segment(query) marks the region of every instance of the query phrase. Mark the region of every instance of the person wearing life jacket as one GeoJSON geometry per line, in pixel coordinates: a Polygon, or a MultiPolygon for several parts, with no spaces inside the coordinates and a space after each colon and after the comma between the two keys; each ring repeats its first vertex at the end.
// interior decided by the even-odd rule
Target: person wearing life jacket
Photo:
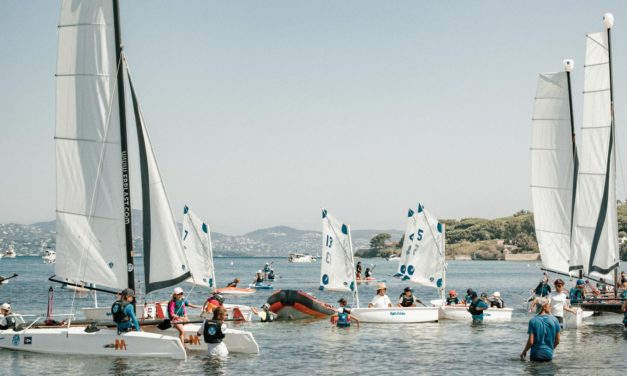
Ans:
{"type": "Polygon", "coordinates": [[[266,302],[261,306],[261,310],[257,313],[260,318],[261,323],[262,322],[273,322],[275,314],[270,310],[270,306],[271,305],[266,302]]]}
{"type": "Polygon", "coordinates": [[[216,292],[213,292],[207,299],[202,308],[203,313],[204,312],[213,312],[215,308],[222,306],[223,306],[224,302],[224,297],[220,294],[216,292]]]}
{"type": "Polygon", "coordinates": [[[475,324],[482,324],[484,316],[483,311],[489,307],[487,303],[480,299],[475,291],[472,291],[471,296],[472,300],[467,311],[471,313],[473,322],[475,324]]]}
{"type": "Polygon", "coordinates": [[[371,278],[372,274],[370,268],[366,268],[364,275],[364,278],[367,279],[371,278]]]}
{"type": "Polygon", "coordinates": [[[267,261],[264,266],[263,271],[265,274],[269,273],[271,269],[270,265],[267,261]]]}
{"type": "Polygon", "coordinates": [[[179,338],[184,346],[184,323],[188,321],[187,312],[186,307],[195,308],[200,308],[200,306],[195,305],[188,302],[184,297],[184,292],[182,288],[176,287],[173,291],[171,299],[168,303],[168,316],[170,320],[172,326],[176,328],[179,333],[179,338]]]}
{"type": "Polygon", "coordinates": [[[209,355],[223,357],[228,355],[228,349],[223,341],[226,335],[227,328],[224,322],[227,317],[227,310],[223,307],[217,307],[213,312],[213,316],[211,320],[205,319],[197,333],[198,336],[202,336],[205,343],[207,343],[209,355]]]}
{"type": "Polygon", "coordinates": [[[267,275],[267,279],[270,280],[274,280],[275,278],[275,274],[273,269],[270,269],[270,270],[267,275]]]}
{"type": "Polygon", "coordinates": [[[135,314],[134,295],[134,290],[127,288],[120,293],[120,298],[112,304],[111,311],[113,320],[117,325],[118,334],[134,330],[141,331],[141,328],[135,314]]]}
{"type": "Polygon", "coordinates": [[[355,322],[359,327],[359,321],[354,317],[350,314],[352,309],[348,306],[346,298],[341,298],[338,302],[340,306],[337,311],[337,312],[331,320],[332,322],[335,321],[337,327],[344,328],[350,327],[352,322],[355,322]]]}
{"type": "Polygon", "coordinates": [[[233,281],[226,285],[228,286],[226,286],[227,288],[234,287],[232,288],[237,287],[237,286],[240,281],[240,279],[239,278],[235,278],[233,281]]]}
{"type": "Polygon", "coordinates": [[[580,279],[579,278],[576,282],[576,286],[572,287],[569,292],[570,296],[571,304],[578,304],[584,302],[585,298],[585,292],[584,288],[585,284],[584,280],[580,279]]]}
{"type": "Polygon", "coordinates": [[[449,297],[446,298],[446,305],[455,305],[460,303],[460,300],[455,290],[450,290],[448,294],[449,294],[449,297]]]}
{"type": "Polygon", "coordinates": [[[265,279],[264,280],[264,275],[262,271],[263,270],[258,270],[253,281],[253,283],[259,285],[263,283],[265,279]]]}
{"type": "Polygon", "coordinates": [[[551,291],[551,287],[549,283],[549,277],[545,275],[543,278],[534,290],[536,296],[539,297],[543,297],[548,296],[548,295],[551,291]]]}
{"type": "Polygon", "coordinates": [[[11,306],[10,304],[5,302],[5,303],[1,304],[0,307],[0,330],[5,330],[15,326],[16,323],[14,318],[12,317],[11,306]]]}
{"type": "Polygon", "coordinates": [[[474,289],[469,288],[468,290],[467,288],[467,293],[463,301],[464,304],[466,305],[470,305],[472,301],[473,297],[472,296],[474,291],[472,290],[474,289]]]}
{"type": "Polygon", "coordinates": [[[418,298],[413,295],[413,290],[412,288],[408,286],[409,287],[405,287],[403,293],[400,295],[398,303],[398,307],[415,307],[417,302],[424,306],[424,304],[418,298]]]}
{"type": "Polygon", "coordinates": [[[500,292],[496,291],[488,298],[488,302],[490,303],[490,307],[502,308],[506,307],[504,301],[501,297],[500,292]]]}

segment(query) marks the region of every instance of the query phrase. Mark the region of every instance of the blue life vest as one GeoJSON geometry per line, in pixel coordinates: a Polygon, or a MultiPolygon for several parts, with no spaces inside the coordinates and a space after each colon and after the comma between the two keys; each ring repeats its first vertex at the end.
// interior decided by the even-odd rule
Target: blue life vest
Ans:
{"type": "Polygon", "coordinates": [[[579,303],[583,302],[583,296],[581,290],[576,287],[572,287],[569,292],[570,293],[570,297],[571,303],[579,303]]]}
{"type": "Polygon", "coordinates": [[[338,317],[337,324],[336,322],[337,327],[350,327],[351,323],[350,322],[350,314],[346,310],[342,310],[342,312],[338,312],[338,317]]]}
{"type": "Polygon", "coordinates": [[[448,297],[446,300],[446,304],[449,305],[459,304],[460,301],[458,297],[456,296],[454,297],[448,297]]]}

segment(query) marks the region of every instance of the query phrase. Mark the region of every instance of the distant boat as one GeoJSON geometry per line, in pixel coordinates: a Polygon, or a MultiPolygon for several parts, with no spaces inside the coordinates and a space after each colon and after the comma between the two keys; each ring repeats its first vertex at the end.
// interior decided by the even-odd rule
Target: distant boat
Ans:
{"type": "Polygon", "coordinates": [[[4,255],[5,258],[15,258],[17,255],[15,251],[14,246],[13,244],[10,244],[4,255]]]}
{"type": "Polygon", "coordinates": [[[387,261],[395,261],[400,260],[400,256],[396,255],[391,255],[386,258],[387,261]]]}
{"type": "Polygon", "coordinates": [[[306,254],[294,253],[290,253],[288,256],[288,262],[293,263],[309,263],[315,261],[315,259],[312,255],[306,254]]]}
{"type": "Polygon", "coordinates": [[[42,257],[42,261],[47,264],[55,263],[56,261],[56,253],[54,250],[50,249],[45,249],[42,257]]]}

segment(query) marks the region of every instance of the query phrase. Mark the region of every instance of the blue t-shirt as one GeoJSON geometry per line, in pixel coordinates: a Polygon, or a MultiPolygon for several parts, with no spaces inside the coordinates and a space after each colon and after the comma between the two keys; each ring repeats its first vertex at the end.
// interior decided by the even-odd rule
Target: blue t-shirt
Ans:
{"type": "Polygon", "coordinates": [[[555,346],[555,341],[557,333],[560,332],[560,325],[558,321],[554,316],[548,315],[540,315],[533,318],[529,321],[528,334],[534,334],[534,342],[531,348],[530,354],[530,358],[532,361],[545,360],[552,360],[553,354],[553,350],[555,346]]]}
{"type": "MultiPolygon", "coordinates": [[[[188,301],[186,299],[183,299],[179,300],[171,300],[169,304],[174,305],[173,309],[173,313],[177,316],[182,317],[186,315],[186,311],[185,307],[189,305],[188,301]]],[[[168,312],[170,320],[173,317],[171,313],[172,313],[169,306],[168,308],[168,312]]]]}
{"type": "MultiPolygon", "coordinates": [[[[476,305],[477,308],[481,308],[486,309],[490,307],[482,300],[480,298],[476,305]]],[[[472,319],[476,321],[482,321],[484,316],[483,313],[483,309],[480,314],[476,315],[472,314],[472,319]]]]}

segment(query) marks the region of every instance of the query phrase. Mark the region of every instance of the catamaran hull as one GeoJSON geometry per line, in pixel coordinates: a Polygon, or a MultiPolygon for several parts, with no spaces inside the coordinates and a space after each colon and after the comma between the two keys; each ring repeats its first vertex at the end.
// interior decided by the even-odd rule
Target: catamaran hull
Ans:
{"type": "MultiPolygon", "coordinates": [[[[441,306],[439,310],[440,319],[458,320],[467,321],[472,321],[472,315],[468,311],[468,307],[464,306],[441,306]]],[[[484,310],[483,319],[484,322],[502,322],[511,321],[513,309],[511,308],[496,308],[492,307],[484,310]]]]}
{"type": "Polygon", "coordinates": [[[93,333],[85,333],[85,327],[71,327],[69,328],[38,328],[19,331],[5,330],[0,331],[0,348],[38,353],[98,356],[129,357],[153,357],[186,360],[186,351],[178,339],[171,336],[142,332],[130,332],[118,335],[117,330],[103,329],[93,333]]]}
{"type": "Polygon", "coordinates": [[[351,309],[351,315],[358,319],[360,322],[369,323],[388,323],[392,324],[403,323],[414,323],[437,322],[439,318],[438,307],[398,307],[394,308],[355,308],[351,309]]]}

